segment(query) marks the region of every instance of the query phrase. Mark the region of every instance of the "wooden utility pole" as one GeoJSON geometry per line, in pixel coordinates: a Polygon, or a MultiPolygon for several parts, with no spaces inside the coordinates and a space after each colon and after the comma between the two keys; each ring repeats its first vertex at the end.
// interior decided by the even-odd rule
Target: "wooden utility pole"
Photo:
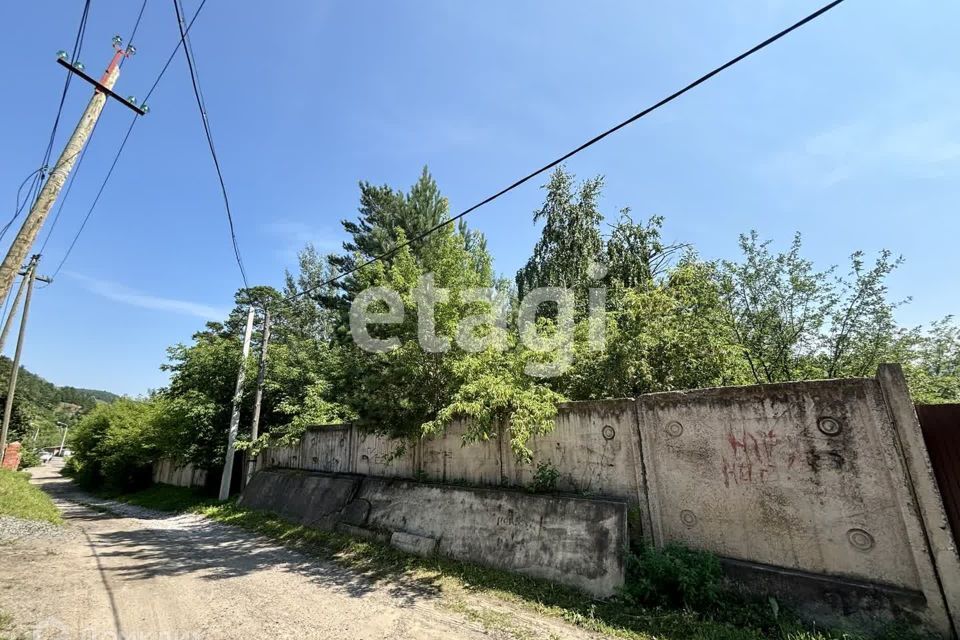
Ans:
{"type": "Polygon", "coordinates": [[[120,61],[136,52],[133,47],[121,48],[121,41],[118,35],[113,41],[115,53],[103,76],[97,81],[83,72],[82,66],[72,65],[65,60],[65,54],[60,56],[58,62],[80,77],[94,85],[95,90],[75,129],[46,180],[0,266],[0,306],[6,301],[18,270],[29,253],[38,234],[100,116],[108,96],[115,98],[141,115],[146,111],[114,93],[113,88],[120,74],[120,61]]]}
{"type": "Polygon", "coordinates": [[[235,443],[238,431],[242,395],[245,379],[246,364],[249,354],[255,310],[251,304],[248,314],[237,381],[232,403],[232,412],[229,426],[227,447],[219,494],[219,500],[226,500],[229,496],[235,453],[235,443]]]}
{"type": "MultiPolygon", "coordinates": [[[[270,310],[265,308],[262,334],[261,349],[259,359],[259,367],[251,431],[251,442],[255,442],[259,435],[259,424],[263,390],[268,353],[268,346],[270,337],[271,321],[270,310]]],[[[249,482],[254,471],[256,460],[254,456],[250,455],[247,464],[245,482],[249,482]]]]}
{"type": "MultiPolygon", "coordinates": [[[[27,275],[24,276],[27,283],[26,294],[15,353],[9,379],[2,423],[0,430],[0,464],[6,449],[8,432],[12,412],[17,380],[32,294],[34,282],[37,278],[36,272],[39,259],[39,255],[33,255],[27,268],[27,275]]],[[[41,280],[47,281],[46,277],[41,280]]]]}

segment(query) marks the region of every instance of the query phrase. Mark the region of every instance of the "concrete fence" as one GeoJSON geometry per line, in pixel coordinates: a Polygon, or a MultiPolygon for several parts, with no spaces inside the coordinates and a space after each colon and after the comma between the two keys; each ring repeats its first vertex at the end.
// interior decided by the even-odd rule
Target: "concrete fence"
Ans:
{"type": "Polygon", "coordinates": [[[658,546],[674,542],[716,553],[724,559],[730,572],[798,604],[817,619],[830,619],[830,613],[861,612],[877,620],[907,614],[949,636],[960,622],[960,562],[909,394],[898,365],[883,365],[875,378],[816,381],[649,394],[633,399],[578,402],[561,405],[553,432],[532,440],[533,461],[517,462],[504,435],[479,444],[463,445],[463,425],[453,424],[443,436],[405,443],[362,431],[346,424],[309,429],[297,446],[265,448],[258,458],[257,469],[273,467],[484,485],[529,486],[538,465],[547,462],[559,472],[558,490],[624,500],[631,508],[631,539],[642,538],[658,546]]]}
{"type": "MultiPolygon", "coordinates": [[[[533,461],[518,463],[501,426],[497,437],[480,444],[463,445],[464,424],[454,424],[440,437],[401,442],[342,424],[310,429],[295,447],[267,447],[257,458],[257,470],[276,468],[495,487],[529,487],[539,464],[549,464],[559,472],[557,490],[586,496],[616,498],[630,508],[630,538],[662,546],[673,542],[717,553],[731,574],[750,587],[777,595],[811,618],[831,624],[852,613],[877,622],[907,616],[951,637],[960,623],[960,562],[911,399],[899,367],[884,365],[875,378],[816,381],[650,394],[638,398],[562,404],[553,431],[532,441],[533,461]]],[[[154,480],[182,486],[203,486],[206,472],[164,461],[155,465],[154,480]]],[[[420,490],[414,482],[392,488],[391,501],[420,490]]],[[[451,541],[440,536],[440,548],[451,541]]]]}
{"type": "Polygon", "coordinates": [[[208,471],[197,468],[190,464],[180,464],[168,459],[164,459],[153,464],[153,482],[185,487],[205,487],[208,471]]]}

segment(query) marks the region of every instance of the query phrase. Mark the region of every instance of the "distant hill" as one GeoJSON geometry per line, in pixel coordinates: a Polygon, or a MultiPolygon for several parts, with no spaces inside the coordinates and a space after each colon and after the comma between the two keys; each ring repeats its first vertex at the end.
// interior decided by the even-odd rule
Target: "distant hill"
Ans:
{"type": "Polygon", "coordinates": [[[60,401],[85,406],[85,402],[91,398],[97,402],[111,403],[120,398],[120,396],[109,391],[83,388],[77,388],[69,386],[58,387],[60,401]]]}
{"type": "MultiPolygon", "coordinates": [[[[37,435],[37,446],[46,446],[59,443],[58,438],[59,430],[58,423],[70,425],[100,403],[111,403],[120,397],[108,391],[56,385],[21,366],[18,375],[13,417],[11,423],[10,441],[27,439],[33,442],[33,436],[37,435]]],[[[0,408],[5,402],[6,391],[13,362],[5,356],[0,356],[0,408]]]]}

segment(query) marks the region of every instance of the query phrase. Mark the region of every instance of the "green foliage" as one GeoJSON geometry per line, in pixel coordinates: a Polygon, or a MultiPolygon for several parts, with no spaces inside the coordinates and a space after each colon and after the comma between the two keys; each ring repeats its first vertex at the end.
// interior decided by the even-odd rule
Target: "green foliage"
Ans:
{"type": "MultiPolygon", "coordinates": [[[[376,264],[356,277],[361,287],[386,286],[398,293],[405,309],[403,322],[378,329],[377,339],[399,338],[399,347],[385,353],[370,353],[351,343],[343,348],[343,375],[339,386],[344,404],[357,416],[358,424],[395,437],[410,438],[441,431],[456,419],[470,418],[470,427],[464,438],[468,442],[484,441],[496,436],[497,424],[508,423],[511,446],[520,458],[530,455],[526,443],[531,436],[549,430],[556,412],[555,403],[563,397],[522,372],[528,354],[516,348],[501,350],[495,341],[477,353],[464,351],[455,340],[460,322],[466,316],[497,313],[495,301],[476,302],[465,298],[466,289],[495,287],[489,260],[481,243],[474,242],[460,230],[447,227],[437,232],[431,245],[417,256],[408,246],[398,251],[389,265],[376,264]],[[435,287],[449,290],[448,299],[435,307],[434,324],[436,335],[451,341],[448,351],[428,352],[418,343],[418,291],[424,275],[431,274],[435,287]]],[[[476,328],[475,337],[491,337],[492,320],[476,328]]],[[[400,231],[397,236],[401,243],[406,236],[400,231]]]]}
{"type": "Polygon", "coordinates": [[[903,363],[904,372],[909,384],[912,397],[917,403],[929,403],[960,402],[960,329],[952,315],[932,323],[926,332],[921,327],[901,332],[894,346],[892,360],[903,363]]]}
{"type": "MultiPolygon", "coordinates": [[[[31,406],[28,401],[15,397],[12,408],[11,417],[8,434],[8,442],[19,442],[23,443],[25,448],[28,440],[32,440],[33,431],[32,427],[35,419],[31,406]]],[[[6,402],[6,395],[0,395],[0,412],[2,412],[6,402]]]]}
{"type": "Polygon", "coordinates": [[[724,262],[724,298],[728,306],[730,326],[743,350],[755,382],[775,382],[801,379],[872,375],[893,344],[896,329],[892,313],[901,303],[887,300],[886,278],[902,263],[888,251],[881,251],[873,266],[866,268],[862,251],[853,253],[848,274],[838,276],[834,267],[819,272],[801,253],[801,239],[798,233],[786,252],[772,253],[769,241],[761,241],[757,232],[740,237],[742,262],[724,262]]]}
{"type": "MultiPolygon", "coordinates": [[[[356,222],[345,220],[341,222],[350,239],[344,243],[345,254],[330,256],[330,263],[341,272],[356,266],[358,259],[365,260],[392,250],[401,242],[400,236],[407,238],[418,236],[448,217],[448,201],[441,194],[438,186],[425,166],[418,180],[406,194],[386,185],[376,186],[364,181],[360,183],[360,214],[356,222]]],[[[432,238],[418,246],[426,251],[433,242],[432,238]]],[[[349,286],[344,288],[355,290],[349,286]]]]}
{"type": "MultiPolygon", "coordinates": [[[[741,258],[723,262],[705,261],[688,245],[663,241],[663,217],[636,220],[623,208],[604,233],[601,177],[581,181],[561,166],[551,175],[533,221],[544,226],[531,255],[512,283],[496,277],[483,235],[459,222],[403,247],[405,242],[448,218],[448,203],[426,168],[408,191],[361,182],[358,217],[342,222],[348,238],[341,253],[326,257],[309,244],[300,252],[297,272],[285,274],[283,293],[264,286],[238,292],[235,307],[223,323],[210,323],[187,343],[169,348],[170,384],[150,398],[150,446],[155,453],[212,470],[222,466],[247,308],[254,301],[258,308],[245,386],[241,391],[239,447],[257,452],[267,440],[293,445],[310,426],[346,422],[406,441],[441,432],[457,420],[466,423],[465,444],[503,436],[519,460],[530,459],[529,440],[552,429],[559,401],[633,396],[659,391],[825,377],[872,375],[880,361],[901,361],[917,401],[960,401],[960,329],[950,317],[925,329],[902,330],[892,318],[900,302],[890,301],[885,282],[901,262],[885,250],[871,263],[854,251],[847,272],[817,268],[804,254],[799,235],[780,253],[754,233],[740,237],[741,258]],[[520,297],[539,285],[572,287],[575,306],[573,339],[559,350],[573,354],[572,365],[553,378],[532,378],[526,368],[550,357],[526,348],[517,331],[520,297]],[[398,338],[398,347],[383,353],[364,352],[351,338],[348,310],[360,290],[380,286],[397,292],[405,314],[402,323],[370,326],[373,338],[398,338]],[[435,336],[451,342],[449,350],[422,348],[417,338],[421,320],[418,298],[424,276],[450,294],[433,309],[435,336]],[[258,441],[249,442],[264,302],[271,303],[272,323],[258,441]],[[455,340],[466,317],[482,318],[461,333],[484,344],[479,350],[463,350],[455,340]],[[385,257],[329,285],[331,277],[386,253],[385,257]],[[478,288],[490,291],[489,299],[470,299],[467,292],[478,288]],[[606,344],[599,350],[590,338],[603,332],[606,344]],[[604,286],[606,303],[589,291],[604,286]]],[[[540,309],[537,328],[542,336],[565,337],[558,314],[547,305],[540,309]]],[[[75,462],[78,473],[103,474],[90,458],[75,462]]],[[[85,391],[64,389],[60,396],[69,401],[85,391]]]]}
{"type": "Polygon", "coordinates": [[[157,457],[163,435],[159,428],[162,423],[157,420],[157,406],[154,402],[123,399],[112,404],[99,406],[81,420],[76,428],[73,443],[74,450],[69,471],[82,485],[92,488],[104,487],[116,490],[132,490],[146,486],[151,482],[152,463],[157,457]]]}
{"type": "Polygon", "coordinates": [[[35,449],[27,447],[21,449],[20,454],[19,469],[26,469],[38,466],[41,464],[41,460],[39,452],[35,449]]]}
{"type": "Polygon", "coordinates": [[[532,490],[537,493],[546,493],[555,491],[560,477],[560,472],[550,460],[538,463],[536,470],[533,475],[532,490]]]}
{"type": "MultiPolygon", "coordinates": [[[[26,448],[39,448],[60,445],[63,425],[72,425],[79,417],[93,408],[99,403],[112,401],[118,397],[108,392],[70,387],[59,387],[21,366],[18,374],[16,396],[14,400],[7,442],[20,441],[26,448]]],[[[6,389],[13,361],[0,355],[0,388],[6,389]]],[[[0,407],[5,406],[6,398],[5,393],[0,396],[0,407]]]]}
{"type": "Polygon", "coordinates": [[[542,221],[544,225],[540,238],[533,250],[533,254],[524,267],[517,273],[516,280],[518,293],[521,298],[536,287],[558,287],[581,288],[590,280],[589,269],[600,257],[603,245],[599,227],[603,217],[598,208],[598,201],[602,190],[603,180],[598,176],[575,186],[575,176],[560,165],[551,175],[548,183],[542,187],[546,190],[544,205],[533,214],[534,223],[542,221]]]}
{"type": "Polygon", "coordinates": [[[628,562],[628,572],[623,594],[629,601],[644,606],[658,606],[676,608],[688,608],[703,611],[714,611],[721,602],[723,571],[718,559],[709,553],[672,544],[660,549],[646,547],[640,550],[639,554],[630,556],[628,562]]]}
{"type": "Polygon", "coordinates": [[[0,470],[0,515],[12,516],[23,519],[47,521],[56,524],[61,524],[62,520],[59,512],[48,495],[39,488],[29,483],[30,476],[26,473],[6,470],[0,470]]]}
{"type": "Polygon", "coordinates": [[[600,353],[591,353],[585,337],[589,327],[585,321],[579,324],[574,365],[563,381],[567,395],[575,399],[594,399],[614,397],[629,397],[651,392],[745,383],[742,351],[726,325],[726,314],[714,276],[713,266],[688,253],[679,264],[668,268],[659,281],[651,281],[644,286],[613,291],[617,301],[605,315],[606,331],[606,348],[600,353]]]}

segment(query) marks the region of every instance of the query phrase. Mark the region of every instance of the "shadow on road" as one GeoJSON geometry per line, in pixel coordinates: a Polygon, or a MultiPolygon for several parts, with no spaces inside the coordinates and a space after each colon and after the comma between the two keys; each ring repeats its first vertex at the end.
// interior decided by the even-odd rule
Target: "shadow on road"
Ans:
{"type": "Polygon", "coordinates": [[[81,490],[70,480],[61,476],[52,469],[50,473],[35,476],[35,481],[58,502],[66,520],[80,526],[85,532],[102,571],[116,580],[147,580],[160,576],[179,576],[191,574],[204,580],[221,580],[241,577],[267,571],[283,571],[297,574],[327,588],[335,588],[356,598],[374,592],[387,593],[401,605],[411,605],[418,600],[435,598],[440,594],[437,585],[427,580],[405,579],[394,572],[372,570],[365,572],[347,569],[332,562],[312,557],[241,529],[212,521],[194,514],[167,514],[98,498],[81,490]]]}

